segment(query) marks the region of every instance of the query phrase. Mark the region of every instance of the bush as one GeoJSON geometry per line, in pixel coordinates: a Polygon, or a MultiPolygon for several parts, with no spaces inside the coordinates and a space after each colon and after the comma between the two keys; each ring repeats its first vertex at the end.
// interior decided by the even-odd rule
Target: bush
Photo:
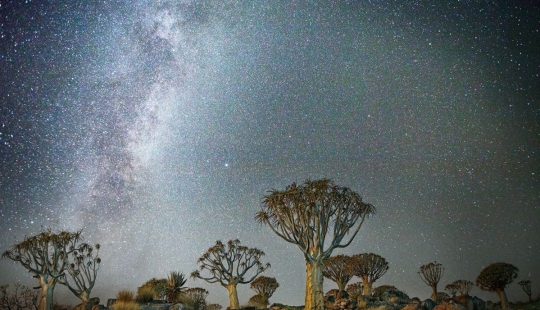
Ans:
{"type": "Polygon", "coordinates": [[[154,291],[152,288],[148,287],[141,287],[141,288],[138,292],[136,299],[137,302],[140,303],[149,303],[153,301],[154,299],[154,291]]]}
{"type": "Polygon", "coordinates": [[[116,303],[121,302],[130,302],[135,301],[135,297],[133,292],[131,291],[126,290],[122,290],[117,293],[116,303]]]}
{"type": "Polygon", "coordinates": [[[121,301],[117,300],[111,307],[112,310],[141,310],[138,303],[132,300],[133,301],[121,301]]]}

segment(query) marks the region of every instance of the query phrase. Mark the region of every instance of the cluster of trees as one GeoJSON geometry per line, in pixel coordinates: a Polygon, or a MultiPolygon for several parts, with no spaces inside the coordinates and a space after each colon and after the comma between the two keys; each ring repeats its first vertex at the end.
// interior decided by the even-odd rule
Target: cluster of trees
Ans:
{"type": "MultiPolygon", "coordinates": [[[[343,255],[331,256],[335,249],[348,247],[358,233],[366,219],[376,211],[372,205],[362,201],[362,197],[348,188],[339,186],[329,179],[293,183],[282,190],[272,190],[264,197],[261,208],[254,218],[261,224],[268,226],[275,234],[288,243],[295,244],[303,254],[306,267],[305,310],[324,310],[323,277],[335,282],[341,292],[354,275],[363,281],[346,287],[348,292],[371,296],[373,283],[385,274],[389,267],[387,261],[381,256],[371,253],[358,254],[350,257],[343,255]]],[[[34,237],[28,237],[1,255],[21,264],[38,280],[40,289],[39,310],[52,310],[53,289],[57,283],[67,286],[83,303],[87,303],[100,265],[99,245],[91,246],[82,242],[81,231],[53,233],[50,229],[34,237]]],[[[265,253],[258,249],[244,246],[237,240],[231,240],[226,243],[219,241],[198,259],[199,270],[191,272],[191,277],[204,280],[210,283],[218,283],[228,291],[231,309],[240,309],[236,285],[251,283],[251,287],[257,294],[250,299],[251,304],[267,306],[268,300],[279,286],[275,278],[258,276],[270,268],[270,264],[260,262],[265,253]]],[[[185,288],[186,277],[180,272],[172,272],[167,279],[152,279],[140,287],[136,298],[126,293],[118,298],[126,303],[158,298],[165,298],[170,302],[182,301],[191,304],[193,310],[220,308],[216,305],[206,305],[207,291],[201,288],[185,288]]],[[[517,277],[517,268],[507,263],[497,263],[484,268],[475,282],[481,289],[497,292],[505,309],[508,303],[503,289],[517,277]]],[[[438,301],[437,286],[444,272],[442,264],[433,262],[420,267],[419,275],[424,282],[432,288],[432,299],[438,301]]],[[[452,294],[469,292],[473,282],[457,281],[445,287],[452,294]]],[[[521,281],[520,285],[530,297],[530,281],[521,281]]]]}

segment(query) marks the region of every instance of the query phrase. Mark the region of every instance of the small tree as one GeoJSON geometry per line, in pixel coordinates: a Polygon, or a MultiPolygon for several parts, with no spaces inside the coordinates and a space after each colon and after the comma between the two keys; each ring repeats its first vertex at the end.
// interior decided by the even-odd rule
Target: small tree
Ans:
{"type": "Polygon", "coordinates": [[[9,285],[0,285],[0,310],[37,310],[39,306],[39,291],[33,290],[29,288],[19,284],[15,284],[14,291],[11,293],[8,291],[9,285]]]}
{"type": "Polygon", "coordinates": [[[362,279],[364,289],[363,296],[371,296],[371,291],[373,283],[384,275],[389,268],[388,262],[384,258],[379,255],[371,253],[365,254],[359,254],[352,256],[350,262],[347,264],[345,272],[356,276],[362,279]]]}
{"type": "Polygon", "coordinates": [[[183,273],[175,271],[171,271],[167,279],[167,284],[165,288],[166,295],[167,297],[167,301],[171,303],[176,301],[177,298],[184,288],[183,286],[186,282],[187,280],[184,275],[183,273]]]}
{"type": "Polygon", "coordinates": [[[446,285],[445,290],[449,291],[449,293],[453,296],[455,296],[458,291],[458,289],[456,285],[455,286],[455,282],[453,283],[449,283],[451,284],[446,285]]]}
{"type": "Polygon", "coordinates": [[[500,300],[502,309],[506,310],[510,309],[505,291],[505,288],[516,279],[519,271],[517,267],[507,263],[500,262],[491,264],[484,268],[476,279],[476,284],[483,290],[489,291],[497,293],[500,300]]]}
{"type": "Polygon", "coordinates": [[[294,183],[286,187],[284,191],[273,190],[263,199],[262,210],[254,217],[259,223],[267,225],[274,233],[287,242],[297,245],[304,255],[306,266],[306,285],[305,310],[323,310],[324,304],[323,276],[322,271],[324,263],[331,255],[334,249],[347,247],[356,236],[367,217],[375,212],[375,208],[371,205],[363,202],[361,196],[348,188],[336,186],[329,178],[316,181],[307,180],[304,184],[298,185],[294,183]],[[331,235],[331,239],[327,241],[327,235],[331,235]],[[343,240],[347,234],[349,239],[343,240]]]}
{"type": "Polygon", "coordinates": [[[455,286],[458,292],[462,295],[468,295],[472,288],[474,284],[473,282],[466,280],[458,280],[453,283],[455,286]]]}
{"type": "Polygon", "coordinates": [[[344,290],[347,284],[353,276],[353,275],[345,272],[346,266],[350,259],[350,257],[346,255],[339,255],[328,258],[324,263],[322,272],[324,277],[328,278],[336,283],[340,292],[344,290]]]}
{"type": "Polygon", "coordinates": [[[255,291],[258,295],[262,296],[257,301],[264,305],[266,307],[269,303],[269,299],[273,294],[279,286],[279,284],[276,279],[277,278],[272,277],[260,276],[253,280],[250,285],[251,289],[255,291]]]}
{"type": "Polygon", "coordinates": [[[437,291],[437,287],[438,283],[442,277],[444,272],[444,267],[439,263],[435,261],[425,265],[422,265],[418,274],[419,274],[422,281],[432,288],[432,293],[431,297],[436,303],[438,300],[437,291]]]}
{"type": "Polygon", "coordinates": [[[205,310],[207,306],[206,302],[206,298],[209,293],[206,289],[198,287],[193,288],[189,288],[182,292],[180,296],[180,301],[190,309],[193,310],[205,310]]]}
{"type": "Polygon", "coordinates": [[[29,237],[25,237],[24,241],[16,244],[2,254],[2,258],[7,258],[22,265],[33,277],[38,279],[39,287],[41,289],[39,307],[40,310],[53,310],[53,291],[59,279],[63,277],[68,266],[68,257],[75,252],[79,252],[88,245],[79,243],[82,241],[81,231],[74,232],[62,231],[54,233],[49,229],[35,236],[29,237]]]}
{"type": "Polygon", "coordinates": [[[65,274],[59,278],[58,283],[67,286],[71,292],[81,300],[83,304],[86,304],[89,300],[92,288],[93,289],[101,261],[99,254],[100,245],[96,243],[95,247],[96,251],[94,253],[94,248],[87,244],[82,245],[78,251],[74,251],[68,257],[69,262],[67,265],[67,269],[69,277],[65,274]]]}
{"type": "Polygon", "coordinates": [[[191,278],[199,278],[211,283],[219,283],[229,291],[230,309],[240,309],[238,298],[237,289],[237,284],[246,284],[252,281],[261,273],[270,267],[270,264],[263,265],[260,261],[261,257],[265,255],[263,251],[255,248],[249,248],[241,245],[239,240],[229,240],[226,245],[219,241],[197,260],[201,271],[192,271],[191,278]],[[199,272],[206,270],[210,276],[202,276],[199,272]],[[250,277],[246,277],[248,272],[253,269],[253,273],[250,277]]]}
{"type": "Polygon", "coordinates": [[[531,288],[531,281],[529,280],[521,280],[523,281],[519,281],[518,283],[523,290],[527,295],[528,297],[528,301],[531,302],[532,302],[532,298],[531,297],[532,293],[531,288]]]}

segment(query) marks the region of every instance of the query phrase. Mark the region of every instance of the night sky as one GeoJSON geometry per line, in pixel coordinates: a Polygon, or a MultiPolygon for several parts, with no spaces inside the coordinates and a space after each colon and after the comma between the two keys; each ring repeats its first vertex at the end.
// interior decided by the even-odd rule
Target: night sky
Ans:
{"type": "MultiPolygon", "coordinates": [[[[424,300],[432,293],[417,274],[420,266],[436,260],[446,267],[439,289],[459,278],[474,281],[484,266],[501,261],[514,264],[521,272],[507,292],[510,301],[527,300],[517,281],[531,279],[534,298],[540,294],[540,5],[535,1],[156,1],[2,1],[0,4],[0,252],[44,228],[82,230],[86,242],[101,244],[102,264],[93,293],[104,303],[122,289],[134,290],[152,277],[163,278],[172,270],[188,274],[197,268],[196,260],[218,240],[240,239],[243,245],[263,250],[272,266],[264,275],[278,278],[280,286],[270,301],[301,306],[304,302],[305,263],[301,252],[253,220],[267,191],[310,179],[328,178],[359,193],[378,209],[348,248],[337,250],[333,254],[377,253],[387,259],[390,269],[375,285],[389,284],[424,300]]],[[[7,260],[0,260],[0,284],[38,285],[23,268],[7,260]]],[[[227,291],[218,285],[190,279],[185,286],[209,289],[208,301],[228,306],[227,291]]],[[[78,304],[78,300],[65,288],[58,285],[54,296],[62,303],[78,304]]],[[[240,303],[244,305],[255,292],[247,285],[239,286],[240,303]]],[[[497,296],[474,287],[470,295],[497,301],[497,296]]],[[[336,285],[325,279],[325,291],[336,285]]]]}

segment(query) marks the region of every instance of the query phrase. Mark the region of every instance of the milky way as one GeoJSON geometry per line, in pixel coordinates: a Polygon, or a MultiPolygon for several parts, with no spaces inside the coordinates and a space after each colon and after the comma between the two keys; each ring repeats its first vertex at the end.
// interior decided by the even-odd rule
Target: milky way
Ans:
{"type": "MultiPolygon", "coordinates": [[[[175,269],[188,274],[197,268],[196,261],[217,240],[241,239],[242,244],[262,249],[272,266],[265,275],[277,277],[280,287],[270,301],[294,305],[303,304],[304,263],[301,253],[253,220],[268,189],[282,189],[291,182],[327,177],[358,192],[378,210],[349,247],[334,254],[378,253],[390,263],[390,271],[374,285],[391,284],[413,296],[428,298],[430,290],[417,275],[420,265],[436,260],[446,267],[441,287],[458,279],[475,280],[482,268],[495,261],[511,262],[521,270],[518,279],[533,281],[533,296],[537,295],[540,213],[540,135],[540,8],[531,4],[476,4],[450,1],[434,4],[412,1],[353,1],[312,3],[307,1],[236,2],[232,1],[179,1],[114,1],[92,4],[75,4],[71,1],[13,1],[0,5],[0,118],[0,223],[0,251],[43,228],[82,230],[87,241],[102,244],[103,261],[93,295],[105,300],[121,289],[133,290],[152,277],[162,278],[175,269]]],[[[22,283],[34,287],[33,279],[21,268],[5,260],[0,261],[0,284],[22,283]]],[[[225,288],[190,279],[186,285],[210,290],[209,301],[229,305],[225,288]]],[[[65,288],[58,287],[54,295],[69,304],[78,302],[65,288]]],[[[514,283],[509,289],[509,300],[525,300],[524,292],[514,283]]],[[[253,293],[247,286],[238,288],[242,305],[253,293]]],[[[472,293],[488,300],[497,297],[474,287],[472,293]]],[[[325,290],[336,286],[326,279],[325,290]]]]}

